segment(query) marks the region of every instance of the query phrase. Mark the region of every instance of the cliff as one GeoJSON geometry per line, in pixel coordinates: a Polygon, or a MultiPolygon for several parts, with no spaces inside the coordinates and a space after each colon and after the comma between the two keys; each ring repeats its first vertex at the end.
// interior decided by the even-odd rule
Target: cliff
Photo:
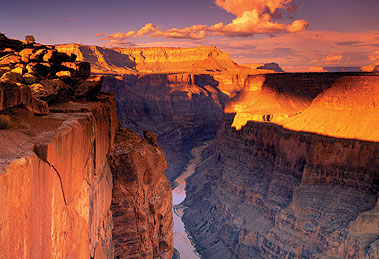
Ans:
{"type": "Polygon", "coordinates": [[[217,134],[216,143],[203,153],[203,160],[196,172],[189,180],[186,199],[184,203],[187,207],[183,219],[203,258],[292,258],[376,258],[378,238],[378,185],[379,145],[372,116],[377,114],[379,76],[373,74],[279,74],[254,77],[247,80],[244,90],[228,104],[238,115],[231,115],[217,134]],[[254,121],[243,122],[238,131],[234,127],[239,113],[249,115],[254,121]],[[288,125],[303,126],[298,130],[290,130],[288,125]],[[328,131],[333,137],[324,135],[328,131]],[[281,113],[290,115],[278,117],[281,113]],[[336,131],[330,130],[335,125],[336,131]]]}
{"type": "Polygon", "coordinates": [[[76,44],[67,44],[63,45],[57,45],[56,48],[60,51],[71,54],[72,53],[78,56],[78,60],[91,62],[94,68],[100,73],[129,73],[133,72],[148,73],[161,72],[159,73],[180,72],[212,72],[238,69],[240,67],[230,59],[229,55],[214,47],[182,48],[155,47],[149,48],[105,48],[97,46],[88,46],[76,44]]]}
{"type": "Polygon", "coordinates": [[[173,238],[172,229],[173,225],[172,208],[172,199],[170,185],[164,173],[166,166],[166,162],[163,153],[149,136],[142,140],[136,133],[129,130],[121,129],[116,136],[116,143],[108,157],[108,158],[114,178],[114,183],[112,205],[112,210],[114,217],[113,242],[115,246],[115,258],[172,258],[173,250],[173,238]]]}
{"type": "Polygon", "coordinates": [[[0,244],[4,258],[111,258],[116,257],[129,258],[137,255],[133,241],[120,247],[125,235],[143,242],[141,258],[170,258],[173,252],[171,194],[167,180],[164,175],[165,161],[161,151],[154,145],[154,136],[149,134],[144,141],[134,133],[119,128],[114,94],[100,92],[103,82],[103,76],[90,75],[90,63],[76,60],[76,56],[59,52],[52,46],[45,46],[33,42],[12,40],[2,36],[0,40],[0,178],[0,203],[3,209],[0,213],[0,244]],[[131,232],[119,219],[125,220],[125,216],[138,226],[136,232],[131,232]],[[119,193],[127,189],[136,191],[125,197],[119,193]],[[123,181],[132,173],[139,181],[123,181]],[[129,211],[139,212],[130,216],[129,211]],[[133,145],[134,149],[129,149],[127,145],[133,145]],[[142,220],[142,214],[148,217],[142,220]]]}

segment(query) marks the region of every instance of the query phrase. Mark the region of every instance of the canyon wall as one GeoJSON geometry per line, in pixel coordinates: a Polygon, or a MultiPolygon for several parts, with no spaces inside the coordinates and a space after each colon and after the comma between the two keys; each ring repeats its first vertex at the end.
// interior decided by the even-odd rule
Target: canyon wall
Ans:
{"type": "Polygon", "coordinates": [[[232,126],[239,118],[232,113],[217,134],[216,143],[203,152],[203,160],[196,172],[189,180],[186,199],[183,204],[187,207],[183,220],[203,258],[332,258],[378,258],[379,222],[378,200],[379,180],[379,146],[373,118],[378,112],[378,76],[374,74],[282,74],[268,76],[263,81],[255,76],[241,94],[247,96],[258,91],[261,98],[270,100],[269,105],[264,107],[246,102],[243,96],[236,96],[232,103],[237,113],[242,112],[255,121],[245,122],[238,131],[232,126]],[[263,116],[270,113],[273,118],[278,114],[281,100],[280,96],[290,99],[286,102],[300,109],[295,113],[274,123],[263,116]],[[303,125],[300,130],[286,129],[287,125],[303,125]],[[311,102],[303,102],[304,106],[297,105],[299,101],[308,98],[311,102]],[[313,84],[312,91],[300,92],[313,84]],[[295,87],[290,82],[299,77],[295,87]],[[340,130],[329,131],[333,125],[340,130]],[[310,131],[315,133],[306,133],[308,124],[310,131]],[[335,137],[324,136],[328,132],[335,137]],[[301,118],[305,124],[297,123],[301,118]],[[269,81],[277,77],[277,81],[269,81]],[[322,125],[316,128],[312,125],[322,125]],[[359,116],[365,114],[367,118],[359,116]]]}
{"type": "Polygon", "coordinates": [[[46,46],[32,42],[12,40],[0,34],[0,203],[2,207],[0,214],[0,245],[3,258],[171,258],[173,253],[172,228],[171,192],[168,181],[164,174],[166,163],[162,152],[156,145],[156,136],[148,131],[143,140],[135,133],[119,128],[114,94],[100,92],[103,82],[103,76],[90,75],[90,63],[76,60],[76,54],[69,55],[59,52],[52,46],[46,46]]]}
{"type": "Polygon", "coordinates": [[[158,144],[164,152],[168,165],[166,172],[167,176],[171,182],[181,173],[190,157],[189,152],[197,143],[207,139],[214,138],[218,125],[223,120],[223,107],[228,96],[217,89],[217,83],[210,75],[182,74],[152,74],[143,76],[124,75],[122,79],[114,77],[105,77],[103,91],[114,92],[117,97],[117,107],[120,124],[142,134],[142,129],[151,129],[158,134],[158,144]]]}
{"type": "Polygon", "coordinates": [[[0,180],[1,189],[0,198],[2,209],[0,216],[0,236],[2,253],[9,258],[88,258],[97,254],[103,254],[108,258],[113,257],[112,240],[112,214],[110,208],[112,196],[112,175],[105,156],[114,142],[115,131],[118,127],[114,96],[102,95],[102,102],[90,103],[70,103],[49,107],[55,112],[39,117],[21,109],[9,111],[18,129],[0,130],[1,147],[0,180]]]}
{"type": "Polygon", "coordinates": [[[115,246],[115,258],[171,258],[173,254],[173,233],[172,200],[170,184],[164,173],[166,166],[166,162],[162,151],[157,146],[152,136],[147,135],[143,140],[135,133],[129,130],[121,129],[116,136],[116,144],[108,156],[108,160],[114,177],[114,182],[112,208],[114,222],[113,237],[113,243],[115,246]]]}

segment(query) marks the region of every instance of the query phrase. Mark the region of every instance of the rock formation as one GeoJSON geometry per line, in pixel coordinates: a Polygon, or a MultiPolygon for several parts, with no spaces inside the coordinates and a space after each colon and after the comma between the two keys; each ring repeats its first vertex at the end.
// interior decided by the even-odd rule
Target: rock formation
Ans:
{"type": "MultiPolygon", "coordinates": [[[[152,48],[109,49],[76,45],[63,45],[58,47],[98,66],[97,71],[114,74],[104,79],[105,91],[114,91],[117,97],[120,123],[141,133],[145,129],[151,129],[158,134],[158,144],[165,153],[168,164],[166,172],[170,180],[175,179],[189,159],[188,153],[194,145],[205,139],[216,138],[216,142],[202,153],[203,160],[189,181],[183,219],[198,251],[205,258],[378,258],[378,182],[379,150],[375,116],[378,112],[378,75],[373,73],[313,73],[256,75],[258,69],[244,68],[231,63],[213,48],[192,49],[152,48]],[[200,59],[205,66],[196,61],[200,59]]],[[[151,242],[137,243],[135,252],[140,253],[140,246],[154,247],[151,242]]],[[[149,148],[154,141],[150,134],[146,134],[149,148]]],[[[142,238],[150,235],[143,231],[142,238]]],[[[151,213],[141,208],[145,215],[151,213]]]]}
{"type": "Polygon", "coordinates": [[[9,118],[7,129],[0,130],[0,203],[2,207],[0,214],[0,247],[5,258],[109,258],[118,257],[127,258],[135,256],[133,243],[128,244],[128,252],[118,250],[122,237],[132,233],[120,227],[119,216],[120,211],[138,211],[133,220],[138,224],[137,232],[133,232],[135,239],[142,240],[141,249],[147,252],[140,258],[169,258],[173,255],[171,196],[168,182],[164,175],[165,160],[160,149],[148,143],[154,143],[154,134],[150,133],[146,135],[148,140],[141,139],[134,133],[121,129],[117,135],[118,123],[114,94],[100,92],[103,81],[103,76],[90,75],[90,66],[88,62],[76,61],[76,56],[58,52],[54,47],[37,44],[28,37],[27,41],[17,41],[0,34],[0,114],[9,118]],[[120,197],[120,185],[123,190],[136,190],[132,197],[120,197]],[[124,182],[123,175],[134,174],[138,180],[134,182],[124,182]],[[150,166],[143,168],[116,168],[127,164],[150,166]],[[106,155],[112,150],[111,168],[106,155]],[[134,150],[124,149],[132,142],[134,150]],[[146,220],[141,218],[144,213],[150,213],[146,220]],[[130,157],[128,161],[122,161],[123,156],[130,157]],[[139,202],[145,199],[149,199],[147,203],[139,202]],[[130,203],[131,199],[137,203],[130,203]]]}
{"type": "Polygon", "coordinates": [[[113,174],[114,182],[112,205],[112,210],[114,217],[113,242],[115,246],[115,258],[171,258],[173,253],[173,248],[172,244],[173,240],[172,231],[173,224],[172,211],[172,199],[170,185],[164,173],[166,166],[166,162],[162,151],[152,142],[149,134],[146,139],[142,139],[135,133],[129,130],[123,129],[116,134],[116,144],[108,156],[108,160],[113,174]]]}
{"type": "Polygon", "coordinates": [[[257,67],[257,69],[259,69],[272,70],[276,72],[284,72],[282,68],[279,65],[279,64],[273,62],[271,63],[267,63],[262,66],[257,67]]]}
{"type": "Polygon", "coordinates": [[[377,249],[379,214],[378,209],[378,192],[379,140],[372,116],[378,115],[379,91],[379,77],[373,74],[279,74],[251,78],[241,93],[242,97],[236,96],[231,104],[237,114],[232,116],[217,133],[216,143],[203,154],[203,161],[189,181],[185,206],[189,207],[185,212],[183,219],[198,249],[204,258],[293,258],[370,258],[378,256],[377,249]],[[237,130],[231,126],[234,117],[234,124],[239,112],[245,113],[252,117],[237,130]],[[246,103],[244,98],[250,95],[259,96],[259,103],[246,103]],[[286,98],[291,107],[283,107],[282,100],[286,98]],[[288,117],[280,116],[280,109],[288,113],[288,117]],[[280,120],[266,120],[278,116],[280,120]],[[296,85],[290,82],[296,78],[296,85]],[[268,100],[270,105],[263,105],[268,100]]]}

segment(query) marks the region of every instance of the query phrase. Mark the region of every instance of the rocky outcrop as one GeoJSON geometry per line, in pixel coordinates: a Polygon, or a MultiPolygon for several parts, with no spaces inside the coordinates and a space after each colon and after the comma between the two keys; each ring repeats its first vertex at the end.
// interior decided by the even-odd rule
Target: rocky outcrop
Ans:
{"type": "Polygon", "coordinates": [[[172,258],[174,248],[172,244],[173,240],[172,231],[173,224],[172,211],[172,199],[170,185],[164,173],[166,166],[166,162],[163,153],[155,144],[151,142],[151,135],[145,134],[147,138],[142,139],[135,133],[129,130],[121,129],[116,136],[116,143],[111,152],[108,156],[108,160],[113,174],[114,184],[112,196],[112,210],[114,217],[113,242],[115,246],[115,258],[172,258]]]}
{"type": "Polygon", "coordinates": [[[370,120],[354,120],[364,110],[368,118],[377,113],[378,95],[378,76],[371,74],[310,74],[290,75],[283,74],[254,77],[241,93],[242,97],[237,95],[232,104],[240,104],[239,111],[252,115],[260,113],[277,115],[283,108],[281,100],[288,98],[286,103],[298,107],[299,100],[310,99],[299,113],[282,120],[282,125],[297,125],[298,119],[303,121],[301,131],[285,129],[277,123],[257,117],[256,121],[249,121],[238,130],[232,127],[233,115],[218,132],[215,145],[203,152],[203,160],[196,172],[189,180],[186,199],[184,203],[187,208],[183,220],[203,258],[315,258],[372,258],[377,256],[378,224],[378,204],[379,176],[377,171],[379,146],[376,132],[371,129],[370,120]],[[243,102],[244,96],[255,95],[258,90],[261,100],[270,100],[268,107],[243,102]],[[330,115],[328,123],[340,129],[335,137],[324,136],[329,129],[324,118],[330,115]],[[341,121],[350,119],[353,124],[339,127],[341,121]],[[317,134],[305,131],[316,131],[311,125],[321,125],[322,121],[325,125],[316,129],[317,134]],[[294,80],[298,76],[297,84],[285,83],[294,80]],[[309,119],[313,120],[314,124],[303,123],[309,119]]]}

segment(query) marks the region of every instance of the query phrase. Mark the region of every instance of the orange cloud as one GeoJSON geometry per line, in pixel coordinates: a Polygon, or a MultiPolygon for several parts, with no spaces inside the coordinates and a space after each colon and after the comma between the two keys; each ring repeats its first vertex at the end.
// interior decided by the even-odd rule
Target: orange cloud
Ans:
{"type": "Polygon", "coordinates": [[[251,36],[255,34],[272,34],[284,32],[293,33],[305,30],[309,24],[304,20],[296,20],[290,24],[285,24],[271,21],[273,17],[280,17],[279,9],[290,12],[294,10],[293,0],[215,0],[215,4],[219,7],[230,13],[234,14],[237,17],[227,24],[221,22],[211,26],[201,25],[195,25],[184,28],[173,28],[163,31],[151,23],[145,24],[138,32],[130,31],[126,33],[117,33],[108,35],[103,38],[105,40],[134,38],[146,35],[153,37],[159,37],[179,39],[191,39],[196,40],[203,39],[207,36],[214,35],[223,35],[229,37],[244,37],[251,36]]]}
{"type": "Polygon", "coordinates": [[[184,28],[182,29],[173,28],[165,31],[157,30],[153,33],[152,32],[151,36],[156,37],[175,38],[178,39],[203,39],[206,35],[207,34],[206,30],[207,26],[205,25],[192,25],[194,26],[184,28]]]}
{"type": "Polygon", "coordinates": [[[370,55],[370,60],[375,62],[378,61],[379,61],[379,50],[375,51],[370,55]]]}
{"type": "Polygon", "coordinates": [[[324,61],[328,63],[337,63],[341,61],[342,61],[343,57],[343,55],[333,55],[329,54],[328,56],[323,59],[323,61],[324,61]]]}
{"type": "Polygon", "coordinates": [[[65,18],[65,20],[70,21],[72,21],[74,19],[70,17],[71,18],[65,18]]]}

